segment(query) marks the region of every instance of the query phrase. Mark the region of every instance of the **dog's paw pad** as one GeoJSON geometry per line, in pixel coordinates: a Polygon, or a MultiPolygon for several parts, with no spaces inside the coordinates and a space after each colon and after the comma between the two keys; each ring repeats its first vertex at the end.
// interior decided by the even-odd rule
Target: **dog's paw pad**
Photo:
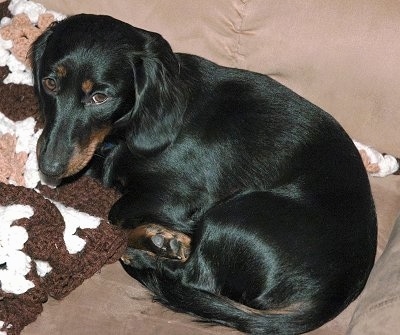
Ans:
{"type": "Polygon", "coordinates": [[[152,250],[157,256],[165,257],[182,261],[186,261],[189,256],[190,252],[190,238],[187,236],[179,232],[176,232],[165,229],[159,229],[156,234],[150,237],[152,244],[152,250]]]}
{"type": "Polygon", "coordinates": [[[158,235],[151,237],[152,241],[158,250],[153,251],[158,255],[164,257],[186,261],[190,253],[189,246],[182,243],[178,238],[174,237],[167,237],[158,235]]]}
{"type": "Polygon", "coordinates": [[[179,254],[179,251],[181,247],[181,243],[176,239],[174,238],[170,240],[169,245],[172,252],[176,254],[179,254]]]}
{"type": "MultiPolygon", "coordinates": [[[[171,230],[163,226],[155,224],[148,224],[137,227],[131,230],[128,235],[128,246],[134,249],[146,250],[151,254],[160,257],[179,260],[183,262],[187,260],[190,254],[190,248],[191,240],[189,236],[178,231],[171,230]]],[[[129,262],[128,258],[126,261],[129,262]]]]}
{"type": "Polygon", "coordinates": [[[160,234],[157,234],[153,236],[152,235],[151,240],[156,247],[162,249],[164,246],[164,236],[160,234]]]}

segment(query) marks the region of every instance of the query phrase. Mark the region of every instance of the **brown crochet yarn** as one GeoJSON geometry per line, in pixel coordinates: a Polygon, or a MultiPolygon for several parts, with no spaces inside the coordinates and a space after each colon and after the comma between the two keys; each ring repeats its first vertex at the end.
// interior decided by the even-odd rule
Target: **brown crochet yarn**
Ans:
{"type": "MultiPolygon", "coordinates": [[[[33,261],[32,268],[27,279],[34,281],[35,287],[20,295],[5,293],[0,289],[0,320],[7,322],[1,330],[5,330],[6,324],[12,324],[12,328],[6,330],[9,335],[19,334],[23,327],[35,320],[42,310],[41,304],[47,300],[47,294],[59,300],[64,297],[88,278],[95,274],[104,264],[116,262],[126,249],[126,242],[124,233],[104,221],[95,229],[79,229],[77,235],[85,240],[86,244],[83,250],[76,254],[69,254],[66,248],[63,236],[64,228],[64,220],[57,208],[48,200],[34,190],[0,183],[0,206],[6,206],[14,204],[28,205],[34,208],[34,214],[31,218],[19,220],[14,224],[25,228],[28,233],[29,237],[22,250],[33,259],[47,261],[52,267],[52,271],[42,278],[38,277],[33,261]]],[[[76,189],[82,189],[77,180],[76,189]]],[[[98,203],[99,207],[104,207],[102,203],[98,203]]]]}
{"type": "MultiPolygon", "coordinates": [[[[35,96],[33,87],[25,85],[15,84],[4,84],[1,79],[0,86],[0,112],[1,112],[10,119],[14,121],[19,121],[31,116],[35,118],[38,122],[40,116],[39,111],[38,104],[37,100],[35,96]]],[[[0,77],[5,77],[8,73],[8,67],[0,67],[0,77]]]]}
{"type": "MultiPolygon", "coordinates": [[[[10,72],[8,69],[8,67],[0,67],[0,82],[3,83],[3,81],[10,72]]],[[[1,86],[5,84],[0,84],[0,86],[1,86]]]]}
{"type": "Polygon", "coordinates": [[[118,192],[112,189],[105,189],[99,181],[87,176],[84,176],[73,182],[67,183],[54,189],[44,186],[40,186],[39,189],[43,195],[57,201],[96,217],[107,218],[110,209],[112,205],[120,196],[118,192]]]}
{"type": "Polygon", "coordinates": [[[9,12],[8,7],[10,2],[9,0],[1,3],[0,4],[0,18],[6,17],[10,17],[11,15],[10,10],[9,12]]]}
{"type": "MultiPolygon", "coordinates": [[[[35,266],[33,265],[27,279],[33,281],[35,286],[24,293],[19,295],[7,293],[3,292],[0,287],[0,320],[5,321],[2,331],[10,324],[13,326],[6,331],[10,335],[19,334],[24,327],[35,320],[42,310],[42,303],[47,300],[47,295],[45,287],[41,285],[41,281],[35,270],[35,266]]],[[[48,201],[34,191],[22,187],[0,184],[0,206],[6,206],[16,204],[30,205],[35,208],[35,214],[29,219],[21,219],[17,221],[17,225],[24,227],[30,236],[31,227],[37,226],[46,226],[46,222],[41,219],[44,212],[48,212],[49,215],[54,214],[54,221],[55,225],[61,225],[56,229],[59,230],[62,238],[62,233],[64,225],[63,219],[54,206],[48,201]]],[[[33,241],[27,241],[23,250],[28,254],[29,253],[26,249],[33,241]]]]}

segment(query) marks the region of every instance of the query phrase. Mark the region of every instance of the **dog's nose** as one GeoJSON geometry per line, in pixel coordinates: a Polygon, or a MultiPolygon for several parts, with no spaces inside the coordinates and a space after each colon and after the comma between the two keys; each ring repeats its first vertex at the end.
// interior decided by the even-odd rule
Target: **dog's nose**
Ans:
{"type": "Polygon", "coordinates": [[[53,161],[43,161],[39,163],[39,168],[42,173],[47,176],[56,178],[57,177],[61,177],[65,171],[65,166],[61,162],[53,161]]]}

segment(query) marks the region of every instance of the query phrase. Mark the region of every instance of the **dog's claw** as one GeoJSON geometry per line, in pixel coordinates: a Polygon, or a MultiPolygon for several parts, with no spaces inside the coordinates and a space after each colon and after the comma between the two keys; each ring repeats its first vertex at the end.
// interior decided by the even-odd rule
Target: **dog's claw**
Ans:
{"type": "Polygon", "coordinates": [[[127,265],[130,265],[132,261],[132,257],[131,257],[127,254],[123,254],[125,255],[121,256],[121,258],[120,258],[123,263],[127,265]]]}
{"type": "Polygon", "coordinates": [[[180,248],[180,244],[178,240],[176,238],[172,238],[174,239],[171,239],[169,245],[171,249],[171,251],[177,254],[178,254],[180,248]]]}
{"type": "Polygon", "coordinates": [[[157,234],[153,236],[152,235],[151,240],[156,247],[162,249],[164,244],[164,236],[160,234],[157,234]]]}

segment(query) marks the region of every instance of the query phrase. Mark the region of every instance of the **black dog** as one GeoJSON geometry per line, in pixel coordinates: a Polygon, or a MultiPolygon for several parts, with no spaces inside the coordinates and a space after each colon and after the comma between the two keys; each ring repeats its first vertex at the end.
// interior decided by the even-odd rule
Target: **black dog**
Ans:
{"type": "Polygon", "coordinates": [[[241,70],[222,67],[193,55],[173,53],[168,43],[158,34],[138,29],[106,16],[77,15],[53,26],[34,43],[32,54],[36,89],[45,123],[44,130],[38,144],[39,167],[44,174],[58,179],[75,174],[91,163],[95,151],[105,157],[100,168],[98,158],[93,170],[107,185],[119,187],[124,194],[109,213],[112,222],[130,230],[130,247],[123,259],[127,271],[151,290],[159,300],[172,308],[253,334],[297,334],[316,328],[340,313],[362,290],[374,261],[376,242],[376,217],[368,179],[359,155],[351,140],[332,117],[267,76],[241,70]]]}

